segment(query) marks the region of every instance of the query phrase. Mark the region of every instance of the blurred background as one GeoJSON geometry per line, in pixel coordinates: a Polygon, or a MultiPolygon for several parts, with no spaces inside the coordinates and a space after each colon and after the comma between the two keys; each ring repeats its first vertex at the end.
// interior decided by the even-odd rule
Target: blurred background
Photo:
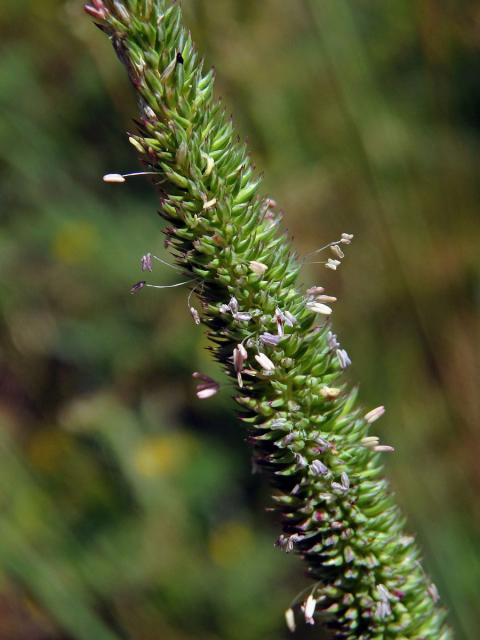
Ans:
{"type": "MultiPolygon", "coordinates": [[[[0,214],[0,640],[270,640],[287,637],[282,613],[306,583],[300,562],[272,548],[278,527],[268,512],[269,491],[251,469],[249,454],[228,390],[205,404],[196,400],[191,380],[193,369],[218,374],[207,353],[205,337],[187,312],[187,290],[145,291],[131,298],[128,288],[141,277],[138,260],[148,250],[166,258],[155,192],[143,178],[118,187],[101,183],[103,173],[139,169],[138,161],[123,132],[134,127],[135,103],[124,72],[105,38],[82,13],[80,0],[2,0],[0,7],[0,214]]],[[[332,274],[317,264],[304,268],[304,285],[323,284],[339,298],[334,319],[336,330],[352,357],[351,382],[359,382],[365,407],[388,406],[377,432],[397,449],[386,461],[387,473],[423,549],[426,565],[449,608],[458,640],[478,639],[480,588],[480,420],[479,303],[480,3],[433,0],[183,0],[187,22],[201,51],[217,70],[217,87],[265,178],[265,189],[285,212],[285,223],[300,253],[307,253],[347,232],[356,234],[341,271],[332,274]]],[[[158,263],[152,280],[160,285],[178,282],[177,273],[158,263]]],[[[296,638],[318,638],[318,632],[299,627],[296,638]]]]}

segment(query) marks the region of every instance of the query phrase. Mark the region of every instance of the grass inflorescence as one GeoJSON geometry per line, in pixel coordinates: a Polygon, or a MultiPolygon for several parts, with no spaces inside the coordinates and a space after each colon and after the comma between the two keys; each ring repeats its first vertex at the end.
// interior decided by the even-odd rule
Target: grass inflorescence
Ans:
{"type": "MultiPolygon", "coordinates": [[[[126,68],[139,101],[138,131],[128,137],[159,190],[161,215],[169,222],[166,241],[202,306],[198,309],[188,301],[194,322],[206,325],[216,357],[233,379],[256,466],[264,470],[275,490],[273,501],[284,528],[276,543],[283,551],[303,557],[312,583],[285,614],[291,631],[299,619],[331,629],[335,637],[351,640],[384,639],[448,640],[451,636],[436,590],[422,568],[414,538],[404,533],[404,522],[382,473],[380,455],[393,449],[371,434],[372,425],[383,413],[383,406],[366,413],[358,406],[356,389],[350,390],[341,377],[350,360],[331,329],[330,320],[334,299],[317,286],[302,292],[297,286],[301,265],[284,234],[279,231],[280,218],[273,201],[259,196],[260,181],[221,104],[214,98],[214,71],[205,69],[183,24],[179,5],[166,0],[92,0],[85,8],[109,37],[126,68]]],[[[329,247],[332,253],[324,267],[336,270],[352,237],[346,233],[329,247]]],[[[198,398],[205,399],[217,393],[220,386],[209,377],[196,372],[198,398]]],[[[107,174],[106,182],[124,182],[127,176],[107,174]]],[[[150,253],[141,261],[145,271],[152,271],[150,253]]],[[[135,293],[148,284],[143,280],[131,289],[135,293]]]]}

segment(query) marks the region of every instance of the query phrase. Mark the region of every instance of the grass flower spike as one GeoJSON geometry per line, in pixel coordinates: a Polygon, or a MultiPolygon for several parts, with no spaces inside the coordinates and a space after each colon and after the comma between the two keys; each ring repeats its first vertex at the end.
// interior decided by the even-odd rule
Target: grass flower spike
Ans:
{"type": "MultiPolygon", "coordinates": [[[[332,631],[332,637],[350,640],[445,640],[452,638],[437,596],[422,568],[414,539],[403,532],[403,521],[381,472],[380,453],[388,449],[370,431],[375,420],[383,414],[383,406],[366,413],[340,379],[351,360],[329,327],[334,297],[325,297],[322,286],[311,287],[306,295],[297,286],[300,267],[285,236],[279,232],[274,201],[259,196],[260,179],[256,176],[244,146],[237,141],[232,123],[213,96],[214,73],[203,65],[182,22],[180,6],[167,0],[92,0],[85,8],[108,36],[126,68],[139,101],[139,131],[128,138],[159,189],[161,214],[168,222],[168,245],[202,303],[202,322],[207,328],[218,358],[234,381],[242,417],[252,444],[255,463],[269,477],[274,489],[273,499],[283,530],[277,542],[279,549],[302,556],[311,580],[309,591],[286,610],[286,623],[292,632],[301,620],[332,631]]],[[[346,233],[331,246],[332,255],[324,264],[327,269],[337,270],[352,236],[346,233]]],[[[198,398],[206,399],[217,393],[220,386],[209,377],[196,372],[198,398]]],[[[125,182],[122,174],[106,174],[106,182],[125,182]]],[[[151,271],[151,255],[142,260],[144,271],[151,271]]],[[[131,289],[135,292],[149,285],[142,281],[131,289]]]]}

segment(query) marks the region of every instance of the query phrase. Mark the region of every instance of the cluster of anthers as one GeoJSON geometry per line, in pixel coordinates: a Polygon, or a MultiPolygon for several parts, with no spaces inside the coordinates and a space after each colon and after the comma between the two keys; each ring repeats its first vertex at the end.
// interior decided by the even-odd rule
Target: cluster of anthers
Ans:
{"type": "MultiPolygon", "coordinates": [[[[277,307],[271,321],[276,328],[276,333],[264,332],[254,338],[253,334],[235,346],[231,357],[237,377],[239,387],[243,388],[242,374],[256,376],[256,371],[250,368],[245,368],[249,355],[247,348],[256,350],[254,358],[265,375],[275,370],[274,362],[261,350],[265,345],[276,347],[286,336],[285,327],[293,328],[297,321],[296,317],[290,312],[277,307]]],[[[331,304],[337,302],[337,297],[326,294],[323,286],[313,286],[306,291],[305,300],[305,308],[320,316],[330,316],[333,311],[331,304]]],[[[317,254],[329,249],[335,257],[322,262],[312,262],[308,264],[322,264],[328,269],[336,271],[345,255],[340,245],[350,245],[354,237],[352,233],[342,233],[340,239],[332,242],[304,256],[303,264],[310,255],[317,254]]],[[[240,311],[237,299],[233,296],[229,302],[220,304],[219,311],[223,314],[229,314],[237,321],[247,323],[261,312],[255,311],[240,311]]],[[[212,397],[220,390],[221,385],[205,374],[194,372],[193,377],[202,381],[197,387],[197,397],[202,400],[212,397]],[[210,382],[208,393],[204,387],[210,382]]],[[[335,353],[341,368],[345,369],[351,365],[351,360],[346,350],[341,348],[336,336],[331,330],[328,334],[328,346],[335,353]]],[[[114,184],[124,183],[128,177],[158,175],[158,172],[133,172],[125,174],[114,173],[106,174],[103,178],[104,182],[114,184]]],[[[194,278],[186,281],[168,285],[154,285],[142,280],[131,286],[130,293],[135,294],[145,287],[160,289],[176,288],[196,282],[194,278]]],[[[173,269],[182,270],[150,252],[141,257],[140,265],[143,272],[153,272],[153,259],[173,269]]],[[[365,446],[375,451],[393,451],[392,447],[380,445],[378,437],[366,437],[363,442],[365,446]]],[[[272,215],[276,202],[268,197],[264,203],[264,218],[277,222],[281,219],[272,215]]],[[[268,267],[260,261],[249,261],[249,269],[258,276],[264,275],[268,267]]],[[[190,304],[196,285],[190,291],[187,306],[196,325],[202,324],[198,310],[190,304]]],[[[342,390],[325,386],[320,390],[324,397],[332,399],[338,396],[342,390]]],[[[384,413],[384,407],[378,407],[364,417],[371,424],[384,413]]]]}
{"type": "MultiPolygon", "coordinates": [[[[264,332],[255,338],[250,337],[235,346],[231,359],[237,376],[239,387],[243,388],[242,373],[256,375],[254,370],[244,368],[248,358],[247,347],[256,349],[255,360],[264,373],[272,372],[276,368],[272,361],[261,349],[265,345],[276,347],[287,336],[284,327],[293,328],[297,321],[295,316],[290,312],[277,307],[271,321],[276,328],[276,333],[264,332]]],[[[323,286],[313,286],[306,291],[305,300],[305,308],[320,316],[330,316],[333,311],[331,304],[337,302],[337,297],[326,294],[323,286]]],[[[336,271],[346,256],[340,245],[350,245],[354,237],[351,233],[342,233],[340,239],[332,242],[306,255],[303,260],[304,265],[310,256],[329,250],[336,257],[320,262],[310,262],[307,264],[323,264],[327,269],[336,271]]],[[[238,321],[247,323],[261,312],[255,311],[240,311],[237,299],[233,296],[229,302],[220,304],[219,311],[223,314],[231,314],[232,318],[238,321]]],[[[346,350],[341,348],[336,335],[329,331],[328,338],[329,347],[335,353],[341,368],[345,369],[351,365],[351,360],[346,350]]],[[[146,171],[147,172],[110,173],[103,176],[103,181],[112,184],[122,184],[130,177],[158,175],[158,172],[146,171]]],[[[142,280],[131,286],[130,293],[135,294],[145,287],[160,289],[176,288],[196,282],[194,278],[186,281],[168,285],[154,285],[142,280]]],[[[140,260],[142,272],[153,272],[153,259],[175,270],[183,270],[148,252],[140,260]]],[[[272,198],[266,198],[263,207],[263,218],[275,224],[280,221],[280,216],[272,214],[277,204],[272,198]]],[[[254,260],[249,262],[249,267],[252,273],[262,277],[269,267],[262,262],[254,260]]],[[[198,310],[191,304],[192,295],[196,288],[194,285],[188,297],[188,308],[196,325],[202,324],[198,310]]],[[[212,393],[205,394],[203,387],[196,393],[200,399],[213,396],[222,386],[212,380],[212,393]]],[[[321,390],[325,397],[336,397],[341,391],[325,387],[321,390]]],[[[372,448],[379,445],[378,441],[374,443],[375,438],[366,438],[365,446],[372,448]]],[[[134,137],[128,138],[132,144],[136,143],[134,137]]],[[[379,450],[391,451],[391,447],[379,450]]],[[[192,376],[204,375],[196,372],[192,376]]],[[[209,376],[202,376],[210,380],[209,376]]]]}
{"type": "MultiPolygon", "coordinates": [[[[270,318],[261,317],[261,325],[270,324],[272,331],[251,332],[242,342],[236,344],[229,359],[235,372],[239,389],[244,387],[243,376],[272,376],[276,366],[265,350],[276,348],[296,330],[297,318],[288,310],[283,310],[278,306],[270,318]]],[[[306,309],[329,322],[337,297],[327,294],[324,287],[316,285],[306,290],[304,297],[304,305],[306,309]]],[[[334,256],[322,262],[311,262],[308,264],[322,264],[328,269],[336,271],[345,255],[341,245],[350,245],[354,234],[342,233],[340,239],[330,243],[306,255],[303,260],[304,265],[310,256],[329,250],[334,256]]],[[[218,305],[218,312],[245,326],[260,316],[261,312],[257,309],[241,310],[238,300],[232,296],[229,301],[218,305]]],[[[187,306],[196,326],[201,324],[200,312],[190,303],[193,293],[202,283],[193,279],[169,285],[148,284],[144,279],[132,286],[131,293],[136,293],[145,287],[163,289],[192,285],[188,297],[187,306]]],[[[196,394],[199,400],[207,400],[216,395],[222,387],[220,383],[204,373],[195,371],[192,376],[196,383],[196,394]]],[[[327,332],[327,343],[330,351],[335,354],[341,369],[345,369],[351,365],[351,359],[332,331],[327,332]]],[[[315,585],[300,608],[307,624],[315,624],[314,615],[318,601],[314,595],[319,585],[315,585]]],[[[149,252],[139,260],[142,272],[152,272],[154,260],[180,272],[182,269],[149,252]]],[[[362,446],[374,452],[381,453],[394,452],[393,446],[381,444],[378,436],[366,436],[361,441],[362,446]]],[[[296,543],[301,541],[302,536],[296,533],[288,536],[282,534],[275,544],[288,553],[293,551],[296,543]]],[[[381,596],[375,614],[382,619],[390,610],[386,587],[380,585],[376,588],[381,596]]],[[[126,174],[106,174],[103,179],[107,183],[124,183],[128,177],[150,175],[155,172],[134,172],[126,174]]],[[[340,482],[331,482],[332,490],[340,494],[346,494],[350,487],[350,479],[344,471],[340,477],[340,482]]],[[[296,626],[294,606],[303,596],[303,591],[285,612],[286,623],[290,631],[295,631],[296,626]]],[[[329,470],[321,460],[313,460],[309,466],[313,476],[329,477],[329,470]]],[[[363,415],[366,424],[371,425],[385,414],[385,406],[379,406],[363,415]]],[[[323,385],[320,392],[325,399],[333,400],[340,396],[342,388],[323,385]]],[[[268,267],[260,261],[249,261],[249,270],[260,277],[267,271],[268,267]]],[[[272,215],[276,202],[267,198],[263,217],[277,222],[279,218],[272,215]]],[[[308,466],[307,461],[297,452],[296,457],[300,467],[308,466]]],[[[285,447],[295,437],[291,434],[280,442],[285,447]]],[[[328,449],[331,445],[321,438],[318,443],[328,449]]],[[[279,418],[278,427],[283,426],[283,421],[279,418]]],[[[318,326],[312,331],[319,331],[322,327],[318,326]]]]}
{"type": "MultiPolygon", "coordinates": [[[[313,586],[300,593],[285,612],[285,621],[288,628],[293,634],[296,631],[297,623],[295,616],[294,607],[301,601],[300,610],[307,625],[314,625],[315,621],[314,616],[317,605],[321,599],[321,583],[318,583],[313,586]],[[309,591],[308,597],[303,601],[305,591],[309,591]]],[[[379,619],[383,619],[391,614],[391,602],[404,594],[399,592],[392,594],[388,590],[383,584],[376,585],[377,598],[377,602],[375,610],[375,614],[379,619]]],[[[436,587],[432,584],[429,589],[436,591],[436,587]]],[[[348,481],[346,481],[347,485],[344,489],[348,491],[348,481]]],[[[438,591],[436,595],[438,600],[438,591]]]]}

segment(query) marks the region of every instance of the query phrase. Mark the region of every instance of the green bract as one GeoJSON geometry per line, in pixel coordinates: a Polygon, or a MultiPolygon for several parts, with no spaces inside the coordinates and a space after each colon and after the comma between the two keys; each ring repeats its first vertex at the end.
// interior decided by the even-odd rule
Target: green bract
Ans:
{"type": "MultiPolygon", "coordinates": [[[[272,203],[258,197],[259,182],[244,147],[235,138],[232,124],[213,95],[214,72],[206,72],[182,23],[179,6],[163,0],[93,1],[86,8],[110,37],[121,61],[125,64],[140,102],[139,133],[130,139],[150,171],[158,172],[162,215],[172,224],[168,229],[170,247],[184,271],[198,281],[194,288],[204,304],[202,322],[207,326],[218,358],[239,386],[238,398],[257,464],[267,473],[275,489],[274,501],[284,528],[277,545],[304,558],[313,583],[309,598],[306,594],[303,612],[295,610],[294,615],[333,629],[335,638],[446,640],[452,633],[444,624],[444,612],[436,607],[437,594],[421,567],[414,539],[403,534],[403,521],[380,470],[378,441],[369,434],[370,424],[382,411],[365,416],[356,404],[356,391],[347,391],[339,379],[349,360],[324,320],[329,308],[316,301],[317,292],[302,293],[295,287],[300,267],[284,235],[280,234],[272,203]]],[[[213,381],[203,380],[204,397],[216,391],[213,381]]],[[[289,625],[293,628],[292,612],[288,612],[289,625]]]]}

